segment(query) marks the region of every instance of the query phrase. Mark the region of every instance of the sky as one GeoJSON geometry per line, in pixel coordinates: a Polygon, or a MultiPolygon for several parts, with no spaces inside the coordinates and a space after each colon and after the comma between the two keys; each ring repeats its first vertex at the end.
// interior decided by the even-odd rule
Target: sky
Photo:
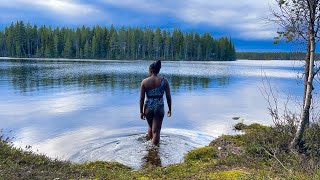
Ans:
{"type": "Polygon", "coordinates": [[[297,47],[291,44],[281,43],[277,45],[273,45],[273,39],[276,35],[278,27],[264,19],[271,17],[270,8],[277,8],[275,4],[275,0],[241,0],[237,1],[233,0],[0,0],[0,27],[1,29],[13,22],[20,20],[38,25],[65,26],[74,28],[82,25],[91,26],[97,25],[110,27],[111,23],[117,27],[146,27],[168,29],[179,28],[186,32],[190,31],[203,33],[208,31],[216,38],[223,36],[231,37],[234,40],[237,51],[273,52],[284,51],[297,51],[297,47]]]}

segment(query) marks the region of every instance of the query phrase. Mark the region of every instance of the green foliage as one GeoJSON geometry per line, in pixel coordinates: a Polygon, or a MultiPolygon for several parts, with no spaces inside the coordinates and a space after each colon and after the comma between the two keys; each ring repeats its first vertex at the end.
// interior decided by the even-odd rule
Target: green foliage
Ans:
{"type": "Polygon", "coordinates": [[[247,129],[247,125],[243,123],[236,123],[238,124],[234,125],[234,130],[236,130],[240,131],[245,129],[246,127],[247,129]]]}
{"type": "Polygon", "coordinates": [[[312,123],[309,128],[307,128],[305,133],[304,140],[304,151],[310,156],[319,160],[320,160],[320,125],[317,123],[312,123]]]}
{"type": "Polygon", "coordinates": [[[219,39],[215,39],[208,33],[201,34],[191,32],[184,33],[179,29],[174,29],[173,31],[147,28],[128,28],[122,27],[117,30],[112,24],[109,29],[105,27],[96,26],[92,28],[84,27],[74,29],[70,29],[65,27],[52,29],[51,27],[42,26],[38,28],[36,25],[32,26],[29,23],[26,27],[23,22],[19,21],[10,25],[0,32],[0,56],[19,57],[52,57],[57,58],[61,57],[70,58],[86,58],[109,59],[151,59],[174,60],[220,60],[227,61],[236,60],[236,54],[234,44],[230,38],[223,37],[219,39]]]}
{"type": "Polygon", "coordinates": [[[63,53],[65,58],[71,58],[73,53],[72,50],[72,45],[70,39],[67,39],[64,45],[64,48],[63,53]]]}
{"type": "Polygon", "coordinates": [[[199,160],[203,161],[207,161],[211,159],[218,158],[216,150],[211,146],[207,146],[205,147],[199,148],[195,150],[190,151],[185,157],[185,161],[199,161],[199,160]]]}
{"type": "Polygon", "coordinates": [[[55,159],[51,159],[43,155],[38,155],[29,150],[24,150],[15,148],[7,141],[0,139],[0,179],[53,179],[57,178],[64,179],[79,179],[83,178],[85,179],[90,178],[117,179],[127,179],[127,177],[130,177],[131,169],[125,166],[118,163],[108,162],[103,162],[99,161],[90,163],[80,164],[75,164],[68,162],[55,159]]]}
{"type": "Polygon", "coordinates": [[[91,50],[88,40],[87,40],[84,47],[84,56],[83,54],[84,58],[90,58],[91,54],[91,50]]]}
{"type": "MultiPolygon", "coordinates": [[[[319,179],[320,175],[320,170],[319,161],[304,155],[294,154],[284,151],[271,151],[272,150],[280,147],[283,142],[275,142],[287,140],[277,137],[281,131],[287,132],[288,128],[284,126],[274,127],[269,127],[256,124],[251,125],[242,125],[244,133],[240,135],[224,135],[211,142],[209,146],[193,150],[186,154],[185,158],[185,162],[164,167],[147,166],[139,170],[135,171],[119,163],[98,161],[78,164],[51,159],[43,155],[37,155],[30,151],[25,151],[13,147],[8,139],[0,135],[0,179],[53,179],[57,178],[64,179],[170,179],[272,179],[319,179]],[[268,154],[265,150],[270,151],[268,154]],[[271,141],[269,139],[277,139],[271,141]],[[270,144],[266,145],[267,141],[270,144]],[[243,149],[240,151],[236,150],[243,149]]],[[[319,125],[310,128],[307,137],[312,136],[316,136],[315,141],[319,140],[319,125]]],[[[313,149],[320,148],[316,144],[313,149]]]]}
{"type": "Polygon", "coordinates": [[[291,133],[292,135],[291,129],[286,126],[280,126],[270,127],[261,125],[256,123],[249,125],[240,125],[243,123],[239,123],[234,126],[237,127],[243,126],[241,130],[247,135],[243,136],[243,141],[247,144],[246,148],[246,152],[250,154],[252,155],[250,156],[264,157],[263,155],[267,153],[276,154],[284,153],[288,151],[288,146],[290,141],[292,137],[291,133]]]}
{"type": "Polygon", "coordinates": [[[246,177],[247,177],[249,173],[245,171],[241,170],[230,170],[228,171],[223,171],[211,173],[207,176],[214,179],[216,179],[231,180],[246,179],[246,177]]]}
{"type": "Polygon", "coordinates": [[[242,130],[246,131],[246,132],[251,129],[251,130],[255,130],[259,129],[259,130],[263,129],[267,129],[270,127],[266,126],[256,123],[252,123],[254,124],[247,125],[241,122],[242,123],[238,123],[234,125],[234,129],[236,130],[240,130],[238,131],[242,130]]]}

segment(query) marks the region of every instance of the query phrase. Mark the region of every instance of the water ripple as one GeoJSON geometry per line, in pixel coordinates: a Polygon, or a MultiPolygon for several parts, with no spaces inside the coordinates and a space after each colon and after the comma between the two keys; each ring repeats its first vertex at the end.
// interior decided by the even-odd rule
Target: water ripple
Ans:
{"type": "Polygon", "coordinates": [[[179,129],[164,129],[161,135],[160,146],[158,147],[153,146],[151,142],[146,140],[146,134],[140,133],[119,135],[111,137],[108,136],[93,140],[78,148],[77,152],[70,156],[69,160],[80,163],[99,160],[108,161],[116,161],[133,168],[138,169],[148,164],[163,166],[183,162],[184,155],[189,151],[198,147],[207,145],[213,138],[213,137],[202,133],[179,129]]]}

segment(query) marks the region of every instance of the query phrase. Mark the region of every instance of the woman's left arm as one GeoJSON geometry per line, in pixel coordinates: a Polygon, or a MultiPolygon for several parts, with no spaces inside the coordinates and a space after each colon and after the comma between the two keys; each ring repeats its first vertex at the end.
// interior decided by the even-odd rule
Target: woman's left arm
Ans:
{"type": "Polygon", "coordinates": [[[140,91],[140,117],[143,121],[145,119],[144,108],[143,109],[145,97],[145,92],[144,81],[142,81],[140,91]]]}
{"type": "Polygon", "coordinates": [[[166,97],[168,106],[168,110],[169,108],[167,116],[170,117],[171,117],[171,108],[172,102],[170,88],[168,81],[166,79],[166,85],[165,89],[166,93],[166,97]]]}

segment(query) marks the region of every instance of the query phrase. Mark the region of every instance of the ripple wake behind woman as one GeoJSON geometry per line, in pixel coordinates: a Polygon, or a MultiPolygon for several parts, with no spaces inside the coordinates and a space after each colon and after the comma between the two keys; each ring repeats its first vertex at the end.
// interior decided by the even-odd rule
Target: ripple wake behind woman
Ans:
{"type": "Polygon", "coordinates": [[[149,67],[149,77],[143,80],[141,84],[140,93],[140,115],[142,120],[148,119],[147,120],[149,126],[148,131],[148,139],[152,139],[152,143],[155,145],[158,145],[160,140],[160,133],[163,120],[165,112],[164,111],[164,105],[163,96],[165,92],[168,106],[168,111],[167,116],[171,118],[171,98],[170,87],[168,82],[165,78],[158,76],[161,68],[161,61],[159,60],[152,63],[149,67]],[[147,100],[144,102],[145,98],[145,94],[147,96],[147,100]]]}

